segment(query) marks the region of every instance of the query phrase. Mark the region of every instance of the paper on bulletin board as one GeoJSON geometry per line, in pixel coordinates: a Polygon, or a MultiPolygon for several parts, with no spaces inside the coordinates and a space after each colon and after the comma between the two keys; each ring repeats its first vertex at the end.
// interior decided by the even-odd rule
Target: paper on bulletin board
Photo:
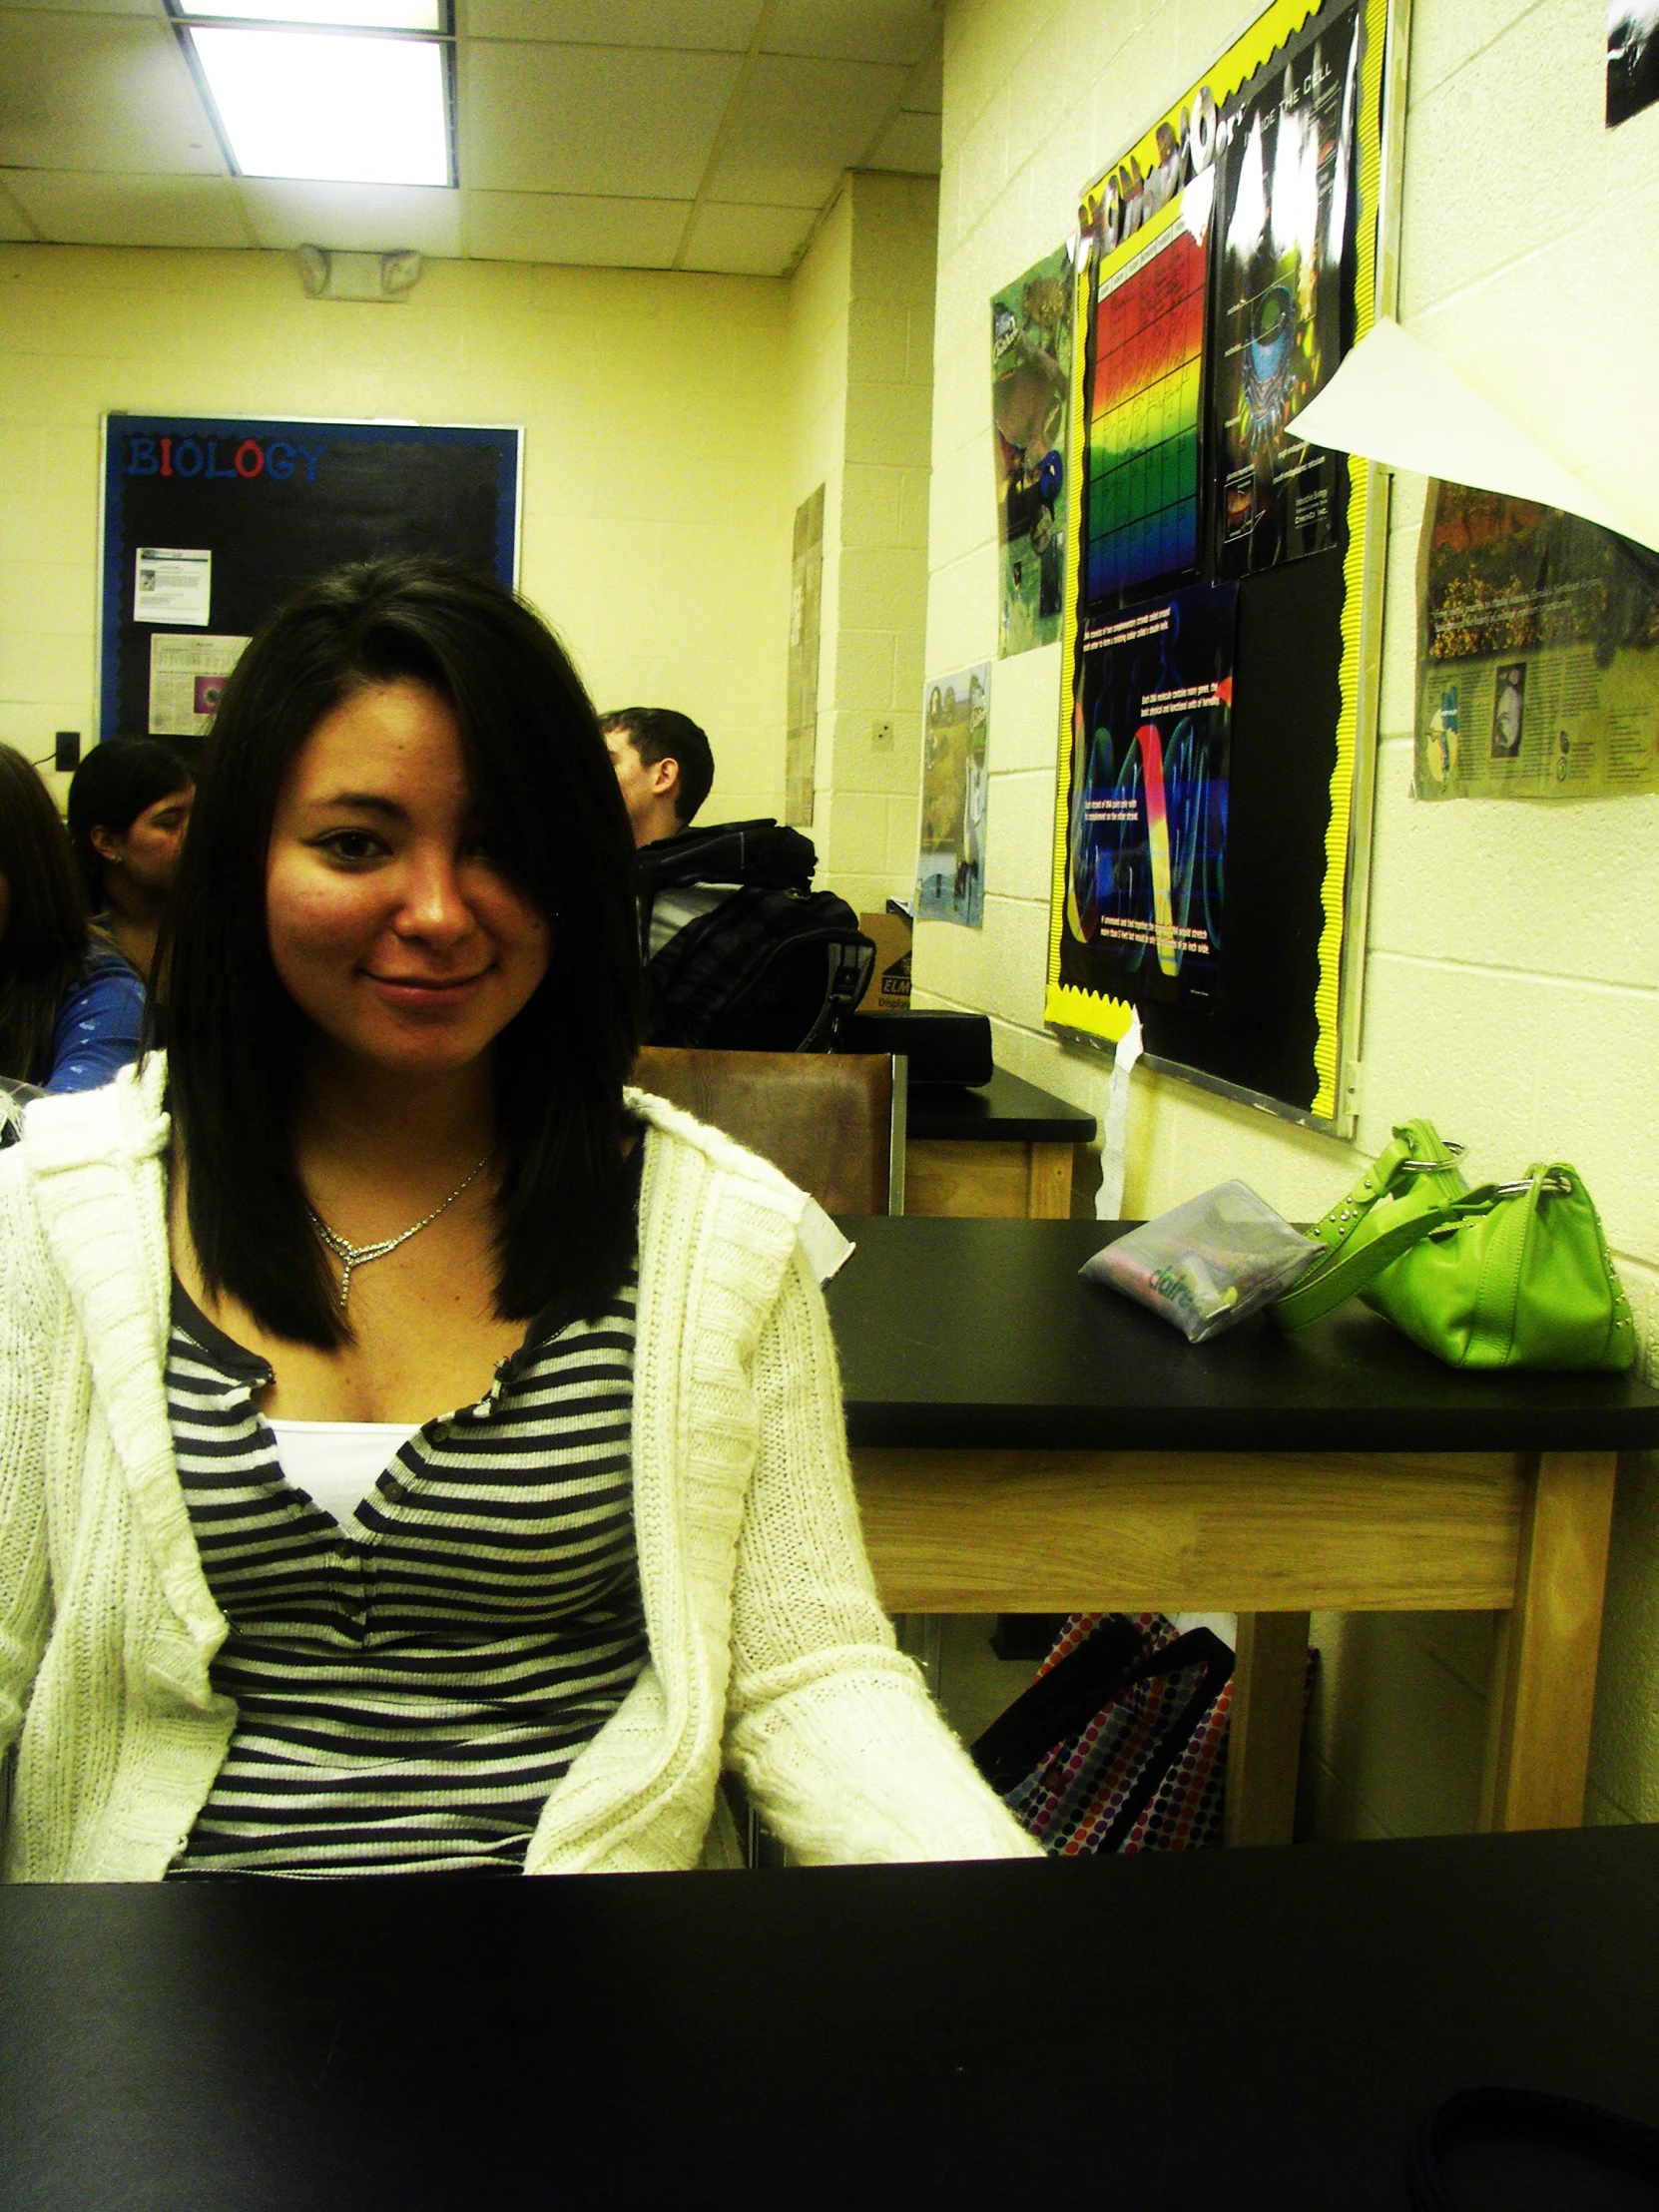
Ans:
{"type": "Polygon", "coordinates": [[[1572,514],[1490,491],[1443,483],[1433,486],[1425,519],[1414,790],[1418,799],[1478,798],[1601,799],[1659,790],[1659,557],[1572,514]]]}
{"type": "Polygon", "coordinates": [[[1237,585],[1195,586],[1091,619],[1084,633],[1072,764],[1073,786],[1059,975],[1066,986],[1132,1002],[1161,1001],[1203,1007],[1216,996],[1220,969],[1237,585]]]}
{"type": "Polygon", "coordinates": [[[1575,515],[1659,550],[1659,513],[1628,512],[1596,491],[1397,322],[1384,317],[1354,348],[1325,389],[1290,424],[1295,435],[1317,444],[1445,481],[1511,495],[1575,515]]]}
{"type": "Polygon", "coordinates": [[[212,550],[140,547],[135,556],[134,622],[184,624],[206,628],[211,618],[212,550]]]}
{"type": "Polygon", "coordinates": [[[1059,635],[1066,510],[1066,405],[1070,379],[1073,311],[1072,251],[1062,246],[992,296],[992,395],[1000,557],[998,656],[1006,657],[1053,643],[1059,635]]]}
{"type": "Polygon", "coordinates": [[[207,736],[213,729],[224,687],[249,641],[247,637],[155,634],[150,640],[149,735],[207,736]]]}
{"type": "Polygon", "coordinates": [[[1213,395],[1219,495],[1215,520],[1218,577],[1239,578],[1336,544],[1342,529],[1342,464],[1329,449],[1306,445],[1287,423],[1336,371],[1343,345],[1343,287],[1361,41],[1359,6],[1344,12],[1282,72],[1275,69],[1231,117],[1216,219],[1217,322],[1213,395]]]}
{"type": "Polygon", "coordinates": [[[975,929],[982,927],[986,821],[988,802],[987,761],[990,664],[979,664],[935,680],[926,687],[923,722],[923,764],[916,908],[917,919],[944,920],[975,929]]]}

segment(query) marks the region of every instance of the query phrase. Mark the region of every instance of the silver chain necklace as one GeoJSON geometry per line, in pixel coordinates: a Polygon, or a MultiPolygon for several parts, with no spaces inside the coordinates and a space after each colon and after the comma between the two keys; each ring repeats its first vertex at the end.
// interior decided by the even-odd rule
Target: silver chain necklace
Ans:
{"type": "Polygon", "coordinates": [[[486,1153],[453,1192],[426,1216],[401,1233],[388,1239],[361,1246],[353,1245],[328,1227],[313,1210],[307,1207],[309,1218],[321,1242],[343,1265],[338,1304],[342,1312],[346,1309],[351,1277],[356,1268],[389,1255],[431,1224],[459,1198],[481,1172],[488,1158],[486,1153]]]}

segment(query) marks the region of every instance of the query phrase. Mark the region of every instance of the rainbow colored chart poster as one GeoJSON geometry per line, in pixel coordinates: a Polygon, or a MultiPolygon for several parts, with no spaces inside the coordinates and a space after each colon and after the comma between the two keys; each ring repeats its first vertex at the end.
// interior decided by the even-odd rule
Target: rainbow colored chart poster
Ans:
{"type": "Polygon", "coordinates": [[[1205,238],[1183,222],[1179,200],[1102,269],[1097,287],[1087,454],[1088,482],[1084,598],[1094,608],[1140,588],[1194,573],[1199,560],[1201,517],[1201,389],[1206,327],[1207,264],[1205,238]]]}
{"type": "Polygon", "coordinates": [[[1160,1001],[1201,1008],[1214,1004],[1220,986],[1237,587],[1200,585],[1101,615],[1086,626],[1074,713],[1072,772],[1059,968],[1062,985],[1121,1000],[1160,1001]]]}

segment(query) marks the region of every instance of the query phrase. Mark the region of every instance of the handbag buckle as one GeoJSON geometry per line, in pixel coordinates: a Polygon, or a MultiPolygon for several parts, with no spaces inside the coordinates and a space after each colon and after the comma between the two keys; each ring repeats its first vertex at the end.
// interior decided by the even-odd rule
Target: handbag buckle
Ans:
{"type": "MultiPolygon", "coordinates": [[[[1536,1179],[1536,1186],[1540,1191],[1558,1195],[1572,1195],[1575,1187],[1571,1180],[1557,1171],[1552,1171],[1536,1179]]],[[[1520,1196],[1529,1193],[1535,1186],[1532,1178],[1494,1186],[1492,1195],[1496,1197],[1520,1196]]]]}
{"type": "Polygon", "coordinates": [[[1422,1174],[1443,1172],[1463,1156],[1467,1146],[1456,1142],[1444,1141],[1446,1152],[1452,1157],[1448,1160],[1433,1161],[1411,1158],[1397,1162],[1394,1170],[1395,1174],[1422,1174]]]}

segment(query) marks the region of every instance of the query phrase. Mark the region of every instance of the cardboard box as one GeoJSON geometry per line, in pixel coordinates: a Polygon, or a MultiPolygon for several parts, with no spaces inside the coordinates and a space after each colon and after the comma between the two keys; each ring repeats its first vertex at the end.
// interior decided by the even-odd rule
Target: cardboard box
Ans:
{"type": "Polygon", "coordinates": [[[910,1003],[910,965],[912,926],[908,917],[887,912],[859,914],[859,927],[876,945],[876,959],[868,987],[856,1010],[865,1013],[884,1011],[908,1011],[910,1003]]]}

